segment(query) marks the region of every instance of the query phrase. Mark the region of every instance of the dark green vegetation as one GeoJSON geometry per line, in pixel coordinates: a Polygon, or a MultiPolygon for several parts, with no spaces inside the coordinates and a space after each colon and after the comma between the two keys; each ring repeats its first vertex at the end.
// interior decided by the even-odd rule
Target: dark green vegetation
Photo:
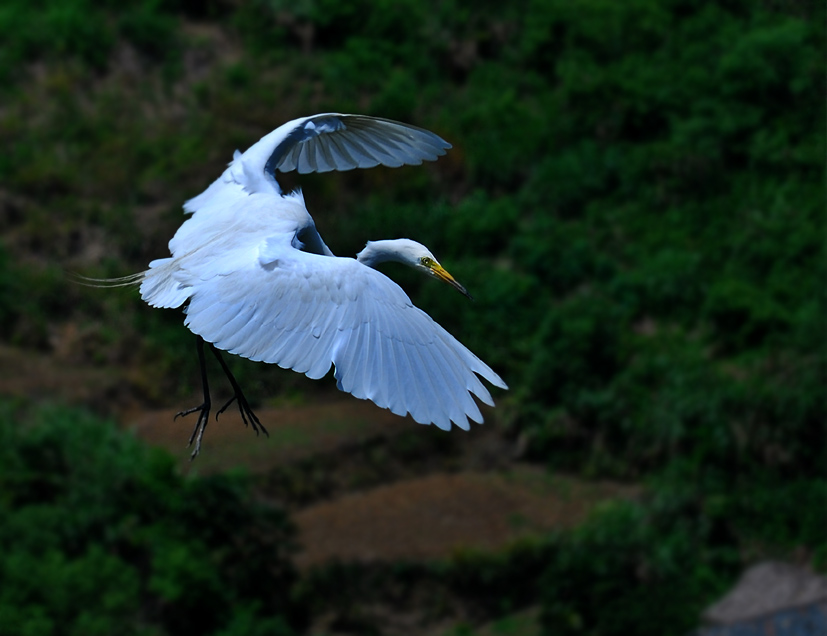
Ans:
{"type": "Polygon", "coordinates": [[[233,636],[294,634],[289,624],[303,621],[289,594],[296,577],[289,558],[294,533],[285,513],[254,501],[246,479],[233,474],[188,481],[177,474],[170,456],[146,447],[111,425],[79,412],[53,408],[25,409],[3,402],[0,429],[0,529],[3,549],[0,559],[0,634],[12,636],[71,635],[81,636],[179,634],[215,634],[233,636]]]}
{"type": "MultiPolygon", "coordinates": [[[[159,256],[181,219],[180,203],[211,182],[236,147],[243,147],[291,117],[330,110],[394,117],[434,130],[456,145],[446,158],[427,168],[305,177],[309,205],[327,242],[337,254],[354,254],[368,238],[408,236],[426,243],[478,300],[473,304],[404,272],[393,272],[420,305],[500,372],[512,387],[499,414],[510,435],[527,437],[529,457],[554,469],[646,482],[646,501],[609,507],[580,530],[551,538],[528,559],[516,553],[466,563],[467,590],[500,600],[486,607],[504,613],[541,598],[547,634],[682,634],[743,566],[755,558],[803,553],[822,569],[827,565],[825,533],[823,166],[823,15],[809,3],[688,0],[471,2],[115,2],[10,0],[0,10],[2,101],[0,175],[0,323],[6,343],[48,350],[69,324],[76,339],[63,344],[76,359],[143,370],[129,376],[140,399],[157,404],[189,395],[198,383],[180,314],[146,310],[132,295],[67,287],[61,267],[107,277],[131,273],[159,256]]],[[[0,572],[7,581],[41,567],[50,583],[3,602],[22,620],[66,615],[61,624],[92,634],[83,619],[126,634],[140,598],[154,594],[146,624],[178,634],[172,613],[187,610],[181,581],[196,576],[198,594],[215,595],[215,632],[288,611],[246,586],[262,573],[239,572],[235,589],[211,587],[227,562],[211,538],[187,533],[187,517],[219,504],[283,535],[283,526],[252,505],[236,481],[186,482],[170,474],[167,465],[117,437],[101,443],[123,445],[122,466],[104,452],[90,451],[89,468],[104,476],[62,480],[66,459],[87,430],[77,423],[49,432],[4,442],[3,491],[4,533],[18,537],[0,572]],[[135,500],[107,501],[119,479],[135,485],[135,500]],[[60,525],[52,515],[72,497],[89,499],[60,525]],[[161,533],[168,557],[146,547],[151,533],[161,533]],[[160,488],[166,497],[149,508],[145,499],[160,488]],[[52,556],[32,563],[34,548],[52,556]]],[[[299,378],[238,361],[235,367],[252,397],[318,389],[299,378]]],[[[332,593],[375,574],[331,571],[329,582],[308,582],[332,593]]],[[[48,419],[76,419],[55,409],[48,419]]],[[[45,623],[27,633],[53,633],[45,623]]]]}

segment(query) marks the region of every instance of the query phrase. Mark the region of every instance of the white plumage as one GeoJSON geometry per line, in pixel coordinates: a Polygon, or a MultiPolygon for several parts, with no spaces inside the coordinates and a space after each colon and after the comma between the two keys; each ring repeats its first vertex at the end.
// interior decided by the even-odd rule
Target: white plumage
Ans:
{"type": "MultiPolygon", "coordinates": [[[[222,175],[199,195],[184,204],[185,211],[192,214],[169,243],[171,257],[153,261],[138,279],[142,298],[154,307],[186,307],[186,327],[216,348],[254,360],[277,364],[318,380],[334,366],[339,388],[402,416],[409,412],[416,421],[449,429],[451,422],[467,430],[469,418],[480,423],[483,419],[471,393],[490,406],[494,402],[478,375],[501,388],[508,388],[499,376],[425,313],[414,306],[400,287],[373,267],[382,261],[399,261],[445,281],[465,293],[425,247],[407,239],[370,242],[357,259],[335,257],[322,240],[299,192],[283,194],[274,176],[274,170],[308,172],[386,166],[416,165],[444,154],[451,145],[429,131],[387,120],[357,115],[325,114],[289,121],[234,158],[222,175]]],[[[205,385],[205,404],[209,411],[208,389],[205,385]]]]}

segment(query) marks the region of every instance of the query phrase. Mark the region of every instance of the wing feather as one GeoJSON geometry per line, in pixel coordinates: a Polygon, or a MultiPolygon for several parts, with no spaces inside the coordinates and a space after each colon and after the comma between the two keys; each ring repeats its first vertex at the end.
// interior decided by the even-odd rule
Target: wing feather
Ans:
{"type": "Polygon", "coordinates": [[[186,319],[188,328],[220,348],[248,358],[277,364],[319,379],[334,365],[339,388],[399,414],[410,413],[416,422],[433,424],[448,429],[452,423],[467,429],[469,419],[481,421],[480,412],[469,391],[485,401],[491,397],[474,373],[489,377],[499,377],[422,311],[414,307],[401,288],[379,272],[350,259],[320,256],[285,247],[286,256],[275,260],[268,245],[266,269],[260,263],[228,273],[192,280],[192,293],[186,319]]]}
{"type": "Polygon", "coordinates": [[[336,162],[332,154],[330,145],[324,144],[318,144],[317,149],[318,172],[327,172],[335,170],[336,162]]]}
{"type": "Polygon", "coordinates": [[[449,411],[445,413],[445,422],[449,429],[452,419],[457,425],[468,431],[469,426],[467,419],[465,400],[461,397],[467,394],[460,382],[458,382],[447,360],[442,356],[437,355],[435,347],[425,347],[424,352],[430,356],[434,373],[435,386],[443,395],[443,399],[455,395],[453,402],[449,411]]]}
{"type": "MultiPolygon", "coordinates": [[[[351,131],[350,135],[344,138],[335,136],[331,138],[331,145],[335,145],[342,152],[343,156],[349,158],[349,163],[342,165],[348,165],[357,166],[361,168],[370,168],[381,164],[381,160],[375,156],[376,152],[370,152],[362,139],[362,133],[358,131],[351,131]]],[[[380,147],[380,154],[385,155],[386,153],[382,152],[380,147]]],[[[387,155],[386,159],[391,159],[387,155]]]]}
{"type": "Polygon", "coordinates": [[[434,399],[429,400],[429,405],[443,404],[450,405],[449,409],[432,409],[428,416],[440,429],[449,430],[452,418],[456,424],[464,429],[468,429],[467,418],[463,411],[457,412],[459,404],[452,396],[456,395],[457,387],[450,376],[446,376],[444,367],[445,361],[436,347],[432,333],[423,333],[423,323],[415,322],[414,326],[420,334],[419,338],[422,343],[419,348],[420,355],[428,371],[428,377],[434,399]]]}
{"type": "Polygon", "coordinates": [[[397,167],[395,158],[386,144],[381,142],[367,132],[357,131],[351,134],[351,144],[360,152],[364,154],[367,158],[364,162],[364,167],[373,167],[380,164],[387,165],[391,167],[397,167]]]}
{"type": "Polygon", "coordinates": [[[452,146],[432,132],[400,122],[367,116],[326,113],[289,122],[248,150],[242,157],[255,162],[268,172],[298,170],[302,173],[373,167],[380,164],[392,167],[421,164],[423,160],[434,161],[452,146]],[[325,151],[319,148],[331,149],[329,163],[325,151]]]}
{"type": "MultiPolygon", "coordinates": [[[[220,330],[221,341],[225,344],[221,348],[234,353],[240,347],[252,341],[255,336],[256,325],[263,321],[258,311],[244,311],[240,305],[234,305],[228,313],[236,310],[236,314],[228,324],[232,325],[232,329],[220,330]]],[[[256,343],[256,347],[250,349],[248,357],[255,357],[261,347],[261,343],[256,343]]]]}
{"type": "Polygon", "coordinates": [[[233,160],[219,177],[202,193],[185,202],[185,212],[209,216],[255,193],[282,194],[275,177],[275,173],[296,170],[301,173],[341,171],[379,166],[398,167],[404,165],[419,165],[424,161],[434,161],[452,146],[430,131],[403,123],[369,116],[332,113],[325,113],[290,121],[260,139],[243,153],[235,152],[233,160]]]}
{"type": "Polygon", "coordinates": [[[364,389],[366,399],[388,402],[382,390],[386,384],[386,380],[374,377],[374,372],[384,368],[380,350],[382,335],[371,337],[369,332],[377,329],[376,320],[369,323],[363,323],[361,327],[363,334],[362,341],[359,351],[359,368],[357,372],[357,380],[364,389]]]}
{"type": "MultiPolygon", "coordinates": [[[[411,385],[414,400],[413,405],[406,405],[415,421],[425,424],[432,421],[430,414],[433,408],[436,398],[428,364],[423,356],[422,348],[424,344],[416,329],[416,321],[413,325],[407,324],[408,312],[404,313],[396,313],[389,315],[389,319],[393,322],[392,327],[394,333],[400,333],[405,335],[407,340],[401,350],[402,357],[405,363],[402,368],[406,370],[408,375],[402,380],[411,385]]],[[[443,426],[442,422],[433,422],[439,426],[443,426]]],[[[415,313],[409,317],[416,317],[415,313]]]]}
{"type": "Polygon", "coordinates": [[[346,139],[341,139],[335,135],[331,135],[329,139],[325,140],[325,144],[319,144],[328,148],[335,153],[336,161],[333,167],[337,170],[349,170],[358,167],[374,167],[366,164],[358,156],[358,152],[352,153],[346,139]]]}
{"type": "Polygon", "coordinates": [[[416,362],[413,357],[419,357],[413,346],[408,346],[399,339],[391,338],[396,350],[395,361],[400,377],[400,383],[405,389],[403,405],[405,412],[409,412],[415,421],[421,423],[426,420],[425,403],[427,396],[424,392],[424,388],[415,376],[416,362]]]}
{"type": "Polygon", "coordinates": [[[249,333],[250,325],[255,325],[259,320],[257,308],[254,308],[252,312],[246,312],[234,310],[234,306],[228,305],[224,313],[224,324],[216,326],[217,337],[221,339],[225,344],[226,350],[231,351],[239,344],[249,337],[249,333]]]}
{"type": "Polygon", "coordinates": [[[400,376],[398,366],[396,362],[394,347],[396,342],[393,338],[387,337],[381,338],[381,345],[383,352],[383,358],[387,372],[385,376],[387,378],[386,391],[386,397],[388,401],[388,408],[394,413],[398,415],[405,415],[407,410],[404,406],[407,402],[406,398],[407,388],[404,384],[400,382],[400,376]]]}
{"type": "MultiPolygon", "coordinates": [[[[393,359],[392,338],[388,324],[387,311],[377,311],[373,327],[377,334],[374,340],[376,344],[374,355],[377,364],[367,365],[372,374],[371,382],[379,388],[377,397],[386,403],[393,412],[397,412],[400,408],[400,399],[399,394],[401,390],[397,367],[393,359]]],[[[406,410],[402,409],[403,415],[406,410]]]]}
{"type": "Polygon", "coordinates": [[[360,372],[362,371],[360,355],[360,349],[366,331],[360,326],[350,331],[344,344],[333,357],[333,361],[336,366],[335,376],[340,390],[353,394],[356,398],[367,399],[365,389],[359,381],[360,372]]]}
{"type": "Polygon", "coordinates": [[[479,389],[486,395],[489,394],[475,373],[463,374],[459,359],[449,356],[445,356],[442,361],[450,370],[457,384],[456,394],[459,398],[462,404],[463,409],[470,419],[478,423],[482,422],[482,417],[478,407],[471,396],[472,393],[476,394],[479,389]]]}

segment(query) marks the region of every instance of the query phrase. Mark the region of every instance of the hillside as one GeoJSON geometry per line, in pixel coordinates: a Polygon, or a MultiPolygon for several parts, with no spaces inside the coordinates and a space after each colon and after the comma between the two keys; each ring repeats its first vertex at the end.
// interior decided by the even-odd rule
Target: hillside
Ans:
{"type": "Polygon", "coordinates": [[[50,599],[31,586],[0,596],[0,619],[26,634],[183,634],[194,615],[203,634],[373,633],[487,633],[515,621],[547,634],[684,634],[745,566],[771,556],[827,568],[824,409],[824,105],[821,93],[824,10],[806,2],[583,1],[527,0],[515,3],[216,0],[205,2],[8,0],[0,11],[0,232],[0,390],[7,455],[0,479],[1,535],[15,541],[0,563],[0,590],[31,572],[60,592],[50,599]],[[233,155],[287,120],[323,111],[362,113],[405,121],[434,131],[454,145],[446,157],[425,166],[284,177],[283,185],[302,188],[322,236],[336,254],[355,255],[367,240],[405,236],[425,243],[475,298],[474,303],[401,267],[384,269],[424,309],[508,381],[481,428],[447,434],[417,426],[337,392],[331,376],[316,382],[275,367],[233,358],[231,368],[274,436],[258,440],[229,414],[208,428],[204,456],[189,465],[184,447],[191,423],[168,417],[199,400],[200,381],[192,338],[179,311],[150,309],[129,289],[94,289],[72,283],[73,274],[109,278],[134,273],[168,253],[167,243],[182,221],[181,203],[206,188],[233,155]],[[308,552],[293,544],[302,533],[318,542],[308,552]],[[243,541],[231,532],[237,519],[248,520],[243,541]],[[556,488],[562,483],[580,504],[571,506],[556,488]],[[50,548],[41,561],[29,535],[50,548]]]}

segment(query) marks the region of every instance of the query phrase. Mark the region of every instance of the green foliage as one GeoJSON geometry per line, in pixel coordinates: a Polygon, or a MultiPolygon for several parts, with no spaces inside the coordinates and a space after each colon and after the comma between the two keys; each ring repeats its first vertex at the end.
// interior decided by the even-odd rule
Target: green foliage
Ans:
{"type": "Polygon", "coordinates": [[[582,527],[558,538],[555,551],[541,580],[544,633],[561,635],[686,634],[696,625],[700,612],[731,585],[744,562],[768,552],[780,559],[805,544],[821,556],[827,549],[823,528],[823,512],[827,503],[827,486],[821,481],[799,481],[785,484],[748,482],[731,491],[720,490],[720,475],[682,473],[691,461],[674,462],[671,472],[650,484],[656,496],[646,502],[611,504],[600,510],[582,527]]]}
{"type": "MultiPolygon", "coordinates": [[[[441,562],[353,563],[332,562],[314,568],[304,575],[297,589],[297,597],[307,603],[316,612],[332,618],[335,629],[363,634],[380,633],[375,615],[371,615],[370,609],[380,603],[392,607],[394,612],[403,615],[411,610],[412,601],[418,605],[418,611],[443,617],[451,600],[461,599],[467,613],[482,621],[510,613],[536,598],[536,583],[557,550],[559,538],[551,537],[542,540],[524,541],[496,551],[469,550],[458,552],[441,562]]],[[[462,633],[473,633],[466,624],[462,633]]]]}
{"type": "Polygon", "coordinates": [[[690,515],[656,510],[654,514],[635,504],[621,504],[606,508],[587,525],[563,539],[543,578],[543,633],[564,635],[587,634],[606,636],[633,633],[643,636],[651,634],[686,634],[695,626],[700,612],[710,597],[721,593],[737,572],[738,554],[732,552],[716,553],[709,548],[709,529],[690,515]]]}
{"type": "Polygon", "coordinates": [[[0,424],[0,508],[0,534],[4,547],[0,562],[0,634],[16,634],[201,634],[293,633],[283,618],[299,618],[288,596],[295,575],[288,559],[292,546],[292,529],[283,513],[253,501],[246,479],[232,475],[186,479],[175,473],[171,457],[141,445],[131,436],[82,412],[53,408],[25,409],[4,402],[0,424]]]}
{"type": "Polygon", "coordinates": [[[87,0],[46,0],[42,2],[26,2],[22,0],[8,0],[0,11],[0,36],[5,44],[0,55],[0,76],[7,80],[19,75],[20,67],[36,60],[76,60],[100,73],[108,67],[119,38],[123,38],[143,53],[154,58],[160,58],[173,52],[177,45],[175,38],[175,20],[161,2],[153,1],[132,0],[124,3],[94,2],[87,0]],[[115,19],[116,13],[122,13],[120,19],[115,19]]]}
{"type": "Polygon", "coordinates": [[[161,60],[173,53],[176,46],[176,30],[177,24],[175,18],[169,14],[164,12],[164,3],[159,0],[140,3],[124,12],[119,21],[119,30],[123,37],[130,42],[141,52],[148,56],[161,60]]]}

